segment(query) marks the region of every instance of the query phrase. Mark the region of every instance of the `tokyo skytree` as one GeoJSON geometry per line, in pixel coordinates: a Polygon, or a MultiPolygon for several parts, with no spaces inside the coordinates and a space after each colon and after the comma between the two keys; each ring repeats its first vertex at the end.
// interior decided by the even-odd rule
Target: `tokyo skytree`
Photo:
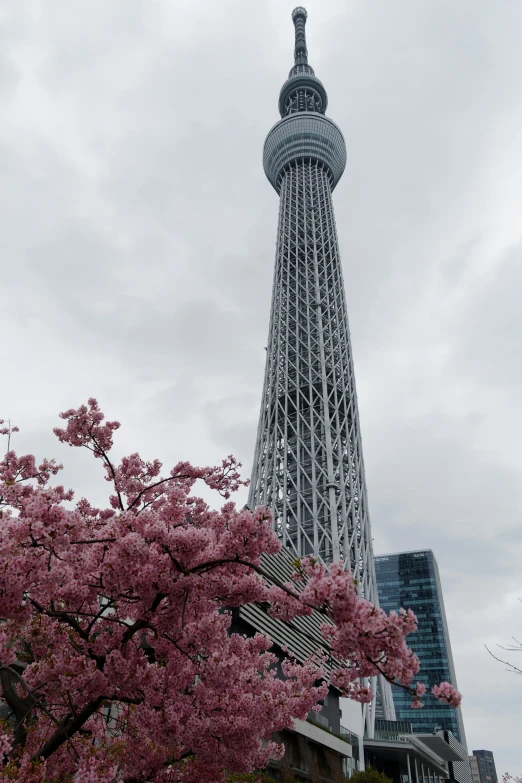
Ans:
{"type": "MultiPolygon", "coordinates": [[[[282,119],[270,130],[264,144],[263,163],[265,174],[280,198],[275,268],[264,384],[248,506],[266,505],[273,509],[275,529],[282,542],[296,557],[314,555],[326,562],[342,559],[351,570],[363,596],[378,605],[378,600],[352,354],[341,265],[331,194],[342,176],[347,159],[344,138],[336,124],[326,116],[327,92],[309,64],[305,34],[306,10],[300,6],[291,13],[295,28],[295,63],[280,91],[279,110],[282,119]]],[[[380,682],[380,701],[385,719],[395,717],[389,684],[380,682]]]]}

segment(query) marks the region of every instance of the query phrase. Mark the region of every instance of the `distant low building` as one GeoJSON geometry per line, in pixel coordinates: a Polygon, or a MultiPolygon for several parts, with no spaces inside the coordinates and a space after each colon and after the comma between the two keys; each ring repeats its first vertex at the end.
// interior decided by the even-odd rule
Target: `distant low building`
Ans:
{"type": "MultiPolygon", "coordinates": [[[[388,612],[402,608],[414,611],[418,621],[418,630],[407,638],[407,643],[420,659],[421,669],[415,679],[426,684],[427,690],[442,681],[447,681],[457,688],[456,678],[437,562],[431,550],[419,550],[378,556],[374,557],[380,606],[388,612]]],[[[461,710],[439,702],[429,695],[424,698],[425,708],[415,710],[411,706],[411,696],[401,688],[392,687],[397,720],[411,722],[414,734],[430,733],[438,730],[450,732],[463,746],[467,754],[465,734],[461,710]]]]}
{"type": "Polygon", "coordinates": [[[473,754],[470,758],[470,762],[473,778],[473,783],[498,783],[498,779],[493,755],[492,751],[486,750],[473,750],[473,754]]]}

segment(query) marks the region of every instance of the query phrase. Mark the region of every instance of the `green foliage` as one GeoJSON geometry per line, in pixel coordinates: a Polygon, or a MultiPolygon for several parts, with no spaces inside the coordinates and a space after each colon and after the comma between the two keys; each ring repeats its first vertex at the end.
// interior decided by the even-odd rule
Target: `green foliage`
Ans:
{"type": "Polygon", "coordinates": [[[363,771],[358,771],[353,774],[350,779],[350,783],[392,783],[392,780],[383,773],[381,773],[371,768],[367,768],[363,771]]]}

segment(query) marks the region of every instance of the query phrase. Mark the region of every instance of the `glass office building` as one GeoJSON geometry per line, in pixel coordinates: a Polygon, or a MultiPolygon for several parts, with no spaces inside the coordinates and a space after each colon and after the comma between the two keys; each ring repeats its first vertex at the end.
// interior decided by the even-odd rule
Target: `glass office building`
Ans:
{"type": "MultiPolygon", "coordinates": [[[[415,680],[425,683],[427,690],[445,680],[457,687],[440,581],[436,560],[431,549],[378,556],[374,557],[380,606],[387,612],[401,608],[410,609],[417,615],[418,630],[408,637],[408,645],[420,658],[421,668],[415,680]]],[[[403,689],[392,687],[397,720],[406,721],[412,724],[414,733],[432,733],[436,728],[449,731],[466,747],[462,716],[460,708],[456,710],[428,695],[423,699],[425,706],[421,709],[411,709],[411,697],[403,689]]]]}

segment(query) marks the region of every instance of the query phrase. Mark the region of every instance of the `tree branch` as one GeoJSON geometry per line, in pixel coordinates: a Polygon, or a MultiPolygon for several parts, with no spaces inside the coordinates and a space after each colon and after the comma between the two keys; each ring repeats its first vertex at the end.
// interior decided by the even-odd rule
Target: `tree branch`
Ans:
{"type": "Polygon", "coordinates": [[[177,475],[173,476],[170,476],[160,480],[151,485],[144,488],[140,491],[134,500],[127,508],[127,510],[131,510],[132,508],[140,499],[145,493],[161,485],[170,481],[177,480],[184,480],[193,478],[194,477],[183,475],[177,475]]]}
{"type": "Polygon", "coordinates": [[[96,700],[90,702],[75,716],[66,716],[66,720],[62,721],[58,729],[31,757],[31,761],[35,761],[39,759],[47,759],[65,742],[69,740],[74,734],[78,732],[89,718],[97,711],[99,707],[107,698],[103,696],[99,696],[96,700]]]}
{"type": "MultiPolygon", "coordinates": [[[[509,667],[506,671],[522,676],[522,669],[507,661],[505,661],[495,656],[487,646],[488,645],[484,645],[489,654],[496,660],[501,663],[509,667]]],[[[506,648],[501,648],[504,649],[506,648]]]]}

